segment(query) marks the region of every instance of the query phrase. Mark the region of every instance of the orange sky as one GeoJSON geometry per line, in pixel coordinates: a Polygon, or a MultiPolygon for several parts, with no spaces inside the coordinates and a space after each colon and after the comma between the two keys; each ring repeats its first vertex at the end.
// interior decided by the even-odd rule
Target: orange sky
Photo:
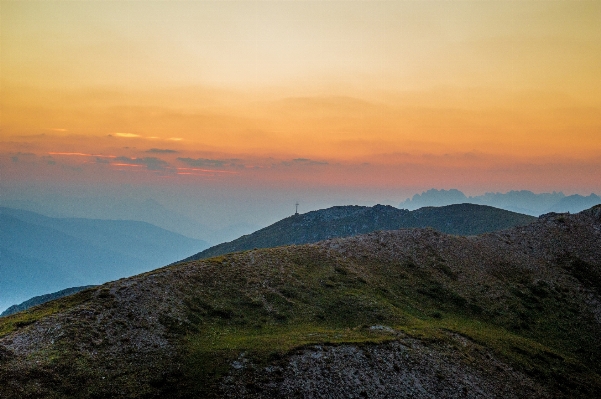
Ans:
{"type": "Polygon", "coordinates": [[[0,107],[0,177],[6,182],[78,182],[83,181],[156,183],[176,179],[181,183],[201,185],[208,181],[257,187],[293,185],[396,189],[458,188],[470,193],[509,189],[554,190],[587,194],[601,188],[601,2],[291,1],[233,1],[37,2],[1,0],[0,107]]]}

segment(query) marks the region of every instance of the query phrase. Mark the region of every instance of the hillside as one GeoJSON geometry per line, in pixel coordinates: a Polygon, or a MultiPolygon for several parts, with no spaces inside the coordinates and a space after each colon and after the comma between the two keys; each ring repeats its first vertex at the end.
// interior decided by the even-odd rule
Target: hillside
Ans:
{"type": "Polygon", "coordinates": [[[75,286],[98,284],[150,270],[172,262],[206,247],[206,243],[176,234],[143,222],[116,220],[103,220],[68,218],[50,218],[31,212],[0,207],[0,292],[0,310],[35,296],[75,286]]]}
{"type": "Polygon", "coordinates": [[[248,251],[174,265],[91,289],[0,319],[0,397],[5,398],[111,397],[134,398],[184,398],[191,397],[264,398],[280,397],[471,398],[593,398],[601,389],[601,219],[601,205],[579,214],[549,214],[526,226],[473,237],[452,236],[429,229],[404,229],[323,241],[319,243],[248,251]]]}
{"type": "Polygon", "coordinates": [[[42,295],[31,298],[19,304],[11,306],[7,309],[4,312],[0,313],[0,317],[6,316],[20,312],[30,308],[50,301],[56,299],[75,294],[80,291],[94,287],[95,286],[83,286],[79,287],[71,287],[60,291],[42,295]]]}
{"type": "Polygon", "coordinates": [[[373,207],[355,206],[338,206],[291,216],[255,232],[232,241],[214,246],[185,259],[185,261],[207,258],[233,252],[259,248],[266,248],[284,245],[311,243],[330,238],[351,236],[381,230],[393,230],[403,228],[431,227],[444,233],[462,235],[474,235],[530,223],[537,218],[486,206],[467,204],[459,204],[440,207],[426,207],[413,211],[409,211],[388,206],[377,205],[373,207]]]}

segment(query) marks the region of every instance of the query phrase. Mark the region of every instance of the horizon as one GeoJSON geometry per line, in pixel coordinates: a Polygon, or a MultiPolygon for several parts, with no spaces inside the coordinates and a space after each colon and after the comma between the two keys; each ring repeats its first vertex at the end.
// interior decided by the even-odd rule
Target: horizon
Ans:
{"type": "Polygon", "coordinates": [[[281,219],[299,200],[301,212],[336,205],[394,204],[431,188],[457,189],[470,196],[514,190],[587,195],[601,192],[601,161],[601,81],[597,76],[601,61],[600,2],[557,3],[537,2],[261,2],[16,2],[1,0],[0,201],[54,201],[60,207],[61,198],[111,197],[122,204],[150,199],[215,229],[238,223],[258,226],[281,219]]]}
{"type": "MultiPolygon", "coordinates": [[[[235,198],[228,204],[218,200],[220,207],[204,208],[190,206],[190,197],[196,193],[162,196],[158,192],[145,191],[145,196],[137,198],[131,193],[111,193],[97,191],[95,195],[69,195],[64,192],[51,191],[10,198],[0,195],[0,207],[4,207],[34,212],[49,217],[142,221],[185,236],[206,241],[213,245],[234,239],[277,222],[282,219],[294,214],[296,202],[258,200],[236,207],[235,198]],[[166,225],[164,218],[188,218],[189,226],[166,225]],[[229,218],[223,218],[223,214],[228,214],[229,218]]],[[[385,205],[412,210],[427,206],[443,206],[461,203],[471,203],[491,206],[520,213],[536,216],[549,212],[578,212],[598,203],[599,194],[592,193],[588,195],[568,194],[559,191],[535,193],[529,190],[512,190],[505,192],[489,192],[469,195],[459,190],[452,188],[448,190],[432,188],[407,197],[403,200],[381,199],[374,197],[325,199],[309,202],[299,202],[299,214],[339,206],[364,206],[385,205]],[[561,199],[578,201],[576,203],[562,203],[561,199]]]]}
{"type": "MultiPolygon", "coordinates": [[[[281,219],[259,226],[238,226],[238,230],[232,229],[215,232],[172,212],[153,200],[146,200],[132,205],[140,218],[134,218],[126,212],[109,221],[88,214],[72,215],[84,219],[51,219],[27,212],[15,211],[0,204],[0,215],[6,223],[0,231],[5,239],[1,262],[5,260],[5,290],[0,302],[0,309],[7,308],[35,296],[82,285],[96,284],[146,271],[193,256],[213,257],[222,253],[234,252],[255,247],[266,237],[272,237],[274,231],[282,231],[282,226],[301,225],[299,231],[292,230],[288,233],[298,235],[297,239],[307,239],[305,228],[315,222],[324,224],[317,230],[324,234],[321,239],[330,237],[330,233],[324,233],[329,215],[348,215],[346,223],[356,223],[355,228],[368,229],[359,234],[369,233],[370,222],[363,217],[376,213],[371,222],[385,223],[374,230],[387,230],[410,227],[405,224],[417,223],[416,228],[428,226],[447,234],[473,235],[483,233],[482,217],[487,221],[485,229],[507,228],[516,223],[534,223],[539,213],[560,212],[576,213],[601,203],[600,196],[565,196],[562,192],[536,194],[527,190],[467,197],[458,190],[441,190],[431,189],[403,202],[398,206],[376,206],[369,208],[347,205],[344,210],[330,212],[331,208],[303,211],[301,215],[314,211],[322,216],[297,219],[290,211],[281,219]],[[15,291],[9,282],[20,269],[26,274],[28,270],[35,274],[14,282],[17,286],[26,281],[25,285],[15,291]],[[181,225],[193,226],[194,233],[188,237],[207,233],[212,238],[211,242],[197,241],[208,237],[186,238],[181,225]],[[117,221],[113,219],[143,220],[151,225],[117,221]],[[82,269],[77,273],[64,273],[74,266],[82,269]],[[50,275],[40,279],[33,276],[50,271],[50,275]],[[229,234],[229,239],[218,239],[216,234],[229,234]],[[172,219],[173,225],[165,226],[165,219],[172,219]],[[411,216],[406,211],[422,208],[411,216]],[[183,235],[175,235],[152,225],[183,235]],[[152,244],[140,252],[140,246],[152,244]],[[15,258],[16,253],[23,255],[23,259],[15,258]],[[48,262],[56,262],[49,270],[48,262]],[[150,257],[148,250],[157,252],[150,257]],[[438,219],[430,219],[432,215],[438,215],[438,219]],[[155,217],[155,223],[147,217],[155,217]]],[[[99,205],[93,201],[77,205],[76,198],[64,199],[63,205],[73,212],[90,211],[90,205],[99,205]]],[[[119,211],[121,204],[114,199],[109,205],[113,212],[119,211]]],[[[35,209],[29,210],[55,217],[66,217],[35,209]]],[[[340,229],[339,223],[332,223],[333,230],[340,229]]],[[[341,232],[355,231],[347,225],[341,232]]],[[[286,241],[272,244],[272,246],[285,245],[286,241]]]]}

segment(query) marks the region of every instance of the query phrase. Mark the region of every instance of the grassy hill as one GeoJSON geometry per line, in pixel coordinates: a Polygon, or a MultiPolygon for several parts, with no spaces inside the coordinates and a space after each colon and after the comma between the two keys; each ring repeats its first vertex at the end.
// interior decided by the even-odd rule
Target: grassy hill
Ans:
{"type": "Polygon", "coordinates": [[[323,241],[318,243],[254,250],[174,265],[91,289],[0,319],[0,393],[3,398],[113,397],[136,398],[240,397],[257,398],[287,397],[540,398],[591,398],[601,391],[601,221],[601,205],[579,214],[549,214],[527,225],[473,237],[452,236],[430,229],[402,229],[323,241]]]}
{"type": "Polygon", "coordinates": [[[34,306],[40,305],[49,301],[71,295],[83,290],[94,287],[95,286],[89,285],[91,286],[72,287],[52,293],[42,295],[31,298],[19,304],[11,306],[1,313],[0,312],[0,316],[7,316],[19,312],[23,311],[30,308],[34,306]]]}
{"type": "Polygon", "coordinates": [[[403,228],[430,227],[449,234],[472,235],[508,228],[529,223],[537,219],[530,216],[486,206],[470,204],[458,204],[441,207],[426,207],[413,211],[409,211],[388,206],[377,205],[373,207],[355,206],[338,206],[291,216],[255,232],[232,241],[214,246],[185,259],[185,261],[207,258],[233,252],[259,248],[266,248],[284,245],[311,243],[330,238],[351,236],[381,230],[393,230],[403,228]]]}

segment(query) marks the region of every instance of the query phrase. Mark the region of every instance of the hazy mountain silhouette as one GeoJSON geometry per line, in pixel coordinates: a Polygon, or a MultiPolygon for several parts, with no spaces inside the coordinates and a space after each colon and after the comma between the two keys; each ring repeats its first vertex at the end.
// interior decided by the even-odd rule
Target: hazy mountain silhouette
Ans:
{"type": "Polygon", "coordinates": [[[592,194],[586,197],[579,195],[565,196],[562,192],[544,193],[536,194],[528,190],[510,191],[506,193],[487,193],[483,195],[466,197],[461,191],[455,189],[447,190],[440,190],[432,189],[417,195],[400,203],[399,207],[412,210],[431,205],[440,206],[466,202],[475,204],[491,206],[515,212],[536,216],[550,212],[569,212],[576,213],[600,203],[601,199],[598,195],[592,194]]]}
{"type": "Polygon", "coordinates": [[[38,295],[69,287],[96,284],[150,270],[171,262],[208,246],[206,242],[189,238],[146,223],[120,220],[66,219],[46,217],[32,212],[2,207],[0,213],[0,309],[38,295]]]}
{"type": "Polygon", "coordinates": [[[428,206],[443,206],[455,204],[459,204],[468,202],[468,198],[460,191],[456,189],[442,190],[431,189],[421,194],[416,194],[410,199],[408,199],[400,204],[400,208],[412,210],[428,206]]]}
{"type": "Polygon", "coordinates": [[[601,203],[601,197],[595,194],[591,194],[585,197],[580,195],[575,195],[567,196],[563,198],[556,204],[548,209],[549,212],[558,212],[556,213],[567,212],[576,213],[593,206],[601,203]]]}
{"type": "Polygon", "coordinates": [[[140,200],[136,199],[125,200],[108,196],[101,197],[65,197],[58,200],[41,202],[31,201],[2,200],[1,204],[8,208],[25,210],[55,218],[67,218],[140,221],[145,222],[175,233],[214,244],[233,239],[258,229],[259,226],[241,223],[221,228],[211,228],[189,217],[167,208],[153,199],[140,200]]]}

